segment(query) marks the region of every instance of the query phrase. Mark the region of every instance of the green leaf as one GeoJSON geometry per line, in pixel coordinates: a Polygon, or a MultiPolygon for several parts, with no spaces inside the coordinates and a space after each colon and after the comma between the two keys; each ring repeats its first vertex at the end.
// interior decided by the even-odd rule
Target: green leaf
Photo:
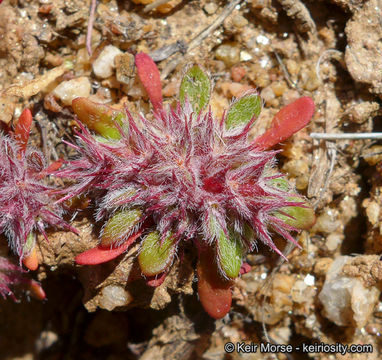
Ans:
{"type": "Polygon", "coordinates": [[[219,264],[221,269],[228,278],[234,279],[239,275],[241,266],[242,265],[243,249],[241,241],[239,238],[238,234],[236,234],[232,231],[230,231],[228,236],[221,230],[217,239],[217,247],[216,247],[219,264]]]}
{"type": "Polygon", "coordinates": [[[216,248],[217,256],[219,267],[225,276],[232,279],[236,278],[239,274],[242,263],[243,251],[243,247],[238,235],[231,230],[229,230],[227,234],[217,219],[215,215],[211,214],[209,221],[209,227],[211,235],[216,239],[216,248]]]}
{"type": "Polygon", "coordinates": [[[230,130],[234,128],[247,125],[251,120],[254,116],[258,117],[261,111],[262,107],[262,102],[260,96],[256,94],[248,94],[250,95],[245,95],[234,102],[229,109],[226,117],[225,124],[226,130],[230,130]]]}
{"type": "Polygon", "coordinates": [[[268,183],[268,185],[282,191],[289,191],[290,187],[289,182],[283,177],[278,177],[280,178],[271,179],[268,183]]]}
{"type": "Polygon", "coordinates": [[[110,247],[124,241],[130,235],[134,228],[141,220],[143,214],[142,209],[135,209],[123,210],[116,213],[109,219],[104,228],[102,233],[101,240],[101,247],[110,247]]]}
{"type": "Polygon", "coordinates": [[[72,101],[72,107],[79,120],[83,123],[90,129],[95,131],[104,138],[117,140],[121,138],[121,134],[115,124],[117,122],[126,131],[125,127],[127,126],[126,120],[124,122],[125,117],[123,113],[103,104],[96,103],[84,97],[78,97],[72,101]]]}
{"type": "Polygon", "coordinates": [[[174,238],[171,233],[163,240],[161,245],[161,236],[158,231],[153,231],[147,235],[143,241],[140,253],[139,254],[138,259],[142,272],[147,276],[153,276],[162,273],[172,262],[175,254],[176,246],[176,242],[174,238]]]}
{"type": "Polygon", "coordinates": [[[289,197],[287,201],[296,202],[302,202],[301,206],[290,206],[281,208],[275,215],[277,217],[285,222],[285,223],[298,229],[306,230],[312,227],[316,220],[315,213],[313,209],[308,202],[300,197],[289,197]]]}
{"type": "Polygon", "coordinates": [[[198,113],[206,107],[209,102],[210,98],[211,85],[210,80],[207,74],[206,74],[199,66],[195,65],[189,69],[183,78],[180,87],[179,95],[181,103],[184,105],[186,97],[192,106],[194,111],[198,113]]]}
{"type": "MultiPolygon", "coordinates": [[[[316,217],[313,209],[309,203],[303,198],[298,196],[292,196],[287,198],[288,201],[293,202],[301,202],[301,206],[292,206],[284,207],[275,213],[275,216],[285,222],[285,223],[298,229],[306,230],[313,226],[316,220],[316,217]]],[[[279,190],[288,192],[290,190],[290,186],[288,182],[285,178],[281,177],[273,179],[268,182],[269,185],[279,190]]]]}

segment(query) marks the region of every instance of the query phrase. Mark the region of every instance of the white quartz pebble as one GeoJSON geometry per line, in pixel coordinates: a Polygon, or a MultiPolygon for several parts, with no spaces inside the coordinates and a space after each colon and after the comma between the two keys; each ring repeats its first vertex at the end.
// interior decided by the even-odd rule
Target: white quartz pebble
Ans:
{"type": "Polygon", "coordinates": [[[352,325],[361,328],[365,326],[378,300],[379,294],[379,290],[375,287],[366,288],[360,279],[346,276],[342,273],[342,267],[352,258],[348,256],[340,256],[335,259],[328,271],[324,285],[319,295],[319,298],[324,307],[324,316],[339,326],[343,326],[352,325]]]}
{"type": "Polygon", "coordinates": [[[72,100],[78,97],[89,97],[91,90],[91,83],[87,77],[80,77],[66,81],[61,82],[53,91],[53,95],[62,101],[64,105],[72,105],[72,100]]]}
{"type": "Polygon", "coordinates": [[[113,73],[115,66],[115,57],[123,53],[116,47],[111,45],[107,45],[101,52],[97,58],[93,63],[93,71],[96,76],[104,79],[110,77],[113,73]]]}

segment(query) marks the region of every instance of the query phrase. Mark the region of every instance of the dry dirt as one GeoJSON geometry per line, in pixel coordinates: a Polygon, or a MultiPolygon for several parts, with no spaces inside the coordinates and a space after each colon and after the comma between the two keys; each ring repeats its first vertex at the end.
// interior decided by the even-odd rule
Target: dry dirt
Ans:
{"type": "MultiPolygon", "coordinates": [[[[100,102],[127,106],[133,111],[148,112],[147,97],[137,81],[131,54],[141,51],[151,53],[161,71],[166,103],[174,101],[184,69],[190,63],[199,63],[210,73],[214,83],[212,106],[218,117],[233,98],[250,87],[258,89],[264,101],[264,108],[253,132],[264,132],[275,113],[284,105],[303,95],[312,96],[316,105],[316,112],[310,125],[280,147],[279,167],[316,208],[317,223],[310,231],[295,235],[303,249],[292,249],[285,264],[263,246],[247,257],[252,270],[237,280],[233,292],[233,307],[225,319],[214,321],[205,314],[197,299],[194,277],[195,258],[193,252],[176,263],[165,282],[158,288],[148,288],[136,269],[135,248],[110,263],[89,268],[74,266],[74,256],[96,244],[99,225],[95,224],[90,209],[76,215],[74,223],[81,236],[62,231],[50,231],[49,242],[39,238],[40,269],[33,276],[41,281],[48,297],[43,303],[25,298],[19,303],[0,300],[0,359],[207,359],[379,359],[382,346],[382,303],[380,296],[382,281],[382,211],[382,147],[376,140],[312,140],[310,133],[378,132],[382,127],[380,105],[382,97],[382,0],[376,0],[304,0],[170,1],[160,8],[145,12],[145,6],[150,0],[98,1],[92,36],[93,55],[89,58],[85,46],[90,0],[4,0],[0,6],[0,128],[10,127],[25,106],[33,108],[34,122],[31,140],[51,161],[73,155],[61,139],[73,141],[74,116],[66,98],[55,91],[59,84],[70,81],[69,96],[81,94],[100,102]],[[291,344],[296,348],[302,344],[371,344],[373,353],[348,354],[295,351],[289,354],[226,353],[223,345],[228,342],[291,344]],[[96,75],[95,62],[109,44],[122,51],[109,74],[96,75]],[[198,35],[221,17],[231,3],[236,3],[226,19],[204,37],[198,35]]],[[[287,251],[284,243],[276,239],[277,245],[287,251]]]]}

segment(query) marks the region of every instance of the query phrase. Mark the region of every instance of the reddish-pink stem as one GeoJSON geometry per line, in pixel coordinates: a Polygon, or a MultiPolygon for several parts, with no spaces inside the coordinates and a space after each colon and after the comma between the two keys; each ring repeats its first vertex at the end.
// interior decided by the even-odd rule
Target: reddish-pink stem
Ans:
{"type": "Polygon", "coordinates": [[[89,16],[87,30],[86,41],[86,45],[87,51],[90,57],[92,55],[91,42],[92,32],[94,23],[95,15],[96,4],[96,0],[91,0],[90,10],[90,14],[89,16]]]}

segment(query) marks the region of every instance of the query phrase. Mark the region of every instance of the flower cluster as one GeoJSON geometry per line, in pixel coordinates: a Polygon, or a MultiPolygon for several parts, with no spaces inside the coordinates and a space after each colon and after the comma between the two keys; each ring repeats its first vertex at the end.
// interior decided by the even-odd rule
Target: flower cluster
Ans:
{"type": "MultiPolygon", "coordinates": [[[[141,247],[138,258],[142,273],[148,277],[159,277],[158,285],[165,277],[179,249],[187,242],[195,244],[199,257],[197,273],[200,299],[207,312],[216,319],[224,316],[230,308],[232,281],[246,268],[243,259],[256,245],[256,241],[260,240],[282,256],[272,240],[273,232],[296,244],[290,232],[311,227],[315,220],[314,213],[305,198],[295,193],[284,175],[277,171],[275,156],[278,152],[268,149],[287,138],[307,124],[315,111],[311,98],[303,97],[282,109],[275,117],[267,132],[250,141],[249,132],[262,107],[261,99],[256,92],[251,92],[236,100],[221,119],[216,119],[208,105],[210,96],[210,79],[199,67],[194,65],[186,74],[180,88],[180,100],[176,107],[167,109],[163,107],[159,72],[152,60],[144,53],[135,56],[138,74],[154,108],[151,119],[141,115],[135,118],[127,109],[120,113],[104,105],[96,104],[85,98],[78,98],[73,101],[73,108],[79,119],[78,144],[72,145],[78,152],[78,158],[68,162],[65,168],[57,172],[59,176],[75,180],[75,184],[69,187],[63,201],[76,195],[87,194],[95,199],[97,205],[96,220],[104,222],[99,246],[76,257],[78,264],[95,264],[107,261],[119,255],[135,241],[140,241],[141,247]],[[98,135],[92,134],[88,129],[97,131],[98,135]]],[[[53,212],[43,212],[39,209],[40,217],[48,218],[53,212]]]]}

